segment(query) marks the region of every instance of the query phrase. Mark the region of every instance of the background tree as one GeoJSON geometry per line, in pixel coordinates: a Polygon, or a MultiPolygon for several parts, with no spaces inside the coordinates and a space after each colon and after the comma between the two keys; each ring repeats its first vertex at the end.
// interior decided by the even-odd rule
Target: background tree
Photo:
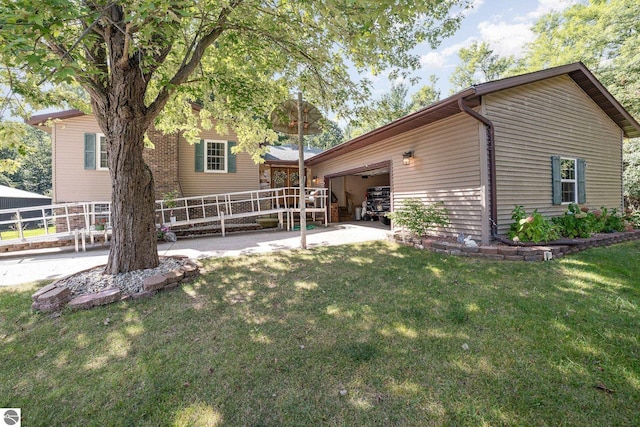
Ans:
{"type": "Polygon", "coordinates": [[[13,165],[9,171],[0,171],[0,184],[44,195],[50,194],[52,187],[52,177],[51,138],[47,133],[24,124],[20,124],[24,131],[24,135],[19,148],[15,146],[0,148],[0,161],[11,161],[13,165]]]}
{"type": "Polygon", "coordinates": [[[355,128],[351,135],[353,137],[370,131],[390,122],[406,115],[411,111],[411,105],[407,97],[408,91],[408,86],[402,83],[391,85],[390,91],[385,93],[379,98],[371,102],[370,106],[363,109],[358,112],[358,117],[350,124],[355,128]]]}
{"type": "Polygon", "coordinates": [[[431,104],[439,99],[440,93],[436,88],[437,78],[435,75],[431,75],[429,79],[430,83],[422,87],[409,98],[408,96],[409,86],[403,83],[392,84],[390,91],[381,95],[381,97],[373,101],[367,106],[359,110],[356,117],[345,130],[345,134],[349,139],[368,132],[427,106],[431,104]]]}
{"type": "Polygon", "coordinates": [[[626,142],[623,147],[624,169],[623,176],[624,190],[624,194],[629,204],[640,208],[640,138],[636,138],[626,142]]]}
{"type": "Polygon", "coordinates": [[[467,48],[461,48],[458,52],[461,64],[456,67],[450,78],[450,82],[452,86],[451,92],[453,93],[476,84],[501,78],[514,63],[513,57],[501,57],[493,52],[489,45],[485,42],[479,43],[475,41],[467,48]]]}
{"type": "Polygon", "coordinates": [[[305,144],[310,147],[320,148],[325,150],[344,142],[344,134],[342,130],[335,121],[327,120],[323,125],[322,132],[321,134],[305,137],[305,144]]]}
{"type": "Polygon", "coordinates": [[[40,104],[49,104],[60,98],[41,83],[48,82],[53,89],[64,83],[81,86],[89,95],[91,108],[107,141],[108,163],[112,185],[113,238],[106,271],[112,273],[155,267],[158,263],[154,227],[154,186],[152,174],[143,160],[144,134],[153,125],[165,132],[182,132],[189,141],[197,139],[198,125],[205,129],[213,126],[213,118],[220,131],[231,125],[238,135],[238,149],[252,152],[255,160],[260,159],[260,142],[275,140],[276,134],[269,130],[268,113],[294,89],[303,90],[307,98],[316,104],[342,112],[348,107],[347,101],[362,102],[369,94],[370,82],[353,82],[343,61],[348,58],[358,70],[371,70],[375,74],[388,68],[393,73],[418,68],[419,58],[409,52],[418,43],[427,41],[434,45],[457,28],[461,16],[452,14],[452,7],[467,7],[467,0],[423,0],[407,3],[390,0],[265,2],[261,0],[137,0],[131,1],[31,0],[3,0],[0,7],[0,61],[4,78],[21,97],[40,104]],[[203,106],[196,115],[192,110],[189,101],[199,101],[203,106]]]}
{"type": "Polygon", "coordinates": [[[434,74],[429,77],[429,83],[421,87],[417,92],[412,95],[411,100],[411,111],[416,111],[420,109],[424,108],[439,100],[441,95],[440,91],[436,86],[438,79],[434,74]]]}

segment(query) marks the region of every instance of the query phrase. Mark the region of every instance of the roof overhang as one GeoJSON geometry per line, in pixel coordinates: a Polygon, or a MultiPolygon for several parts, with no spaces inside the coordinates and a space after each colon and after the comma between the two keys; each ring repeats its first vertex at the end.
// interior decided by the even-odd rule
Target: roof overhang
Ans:
{"type": "Polygon", "coordinates": [[[480,84],[460,92],[420,110],[323,152],[306,161],[307,165],[314,165],[338,156],[441,120],[461,112],[458,101],[462,99],[471,108],[479,106],[481,97],[485,95],[527,84],[567,74],[620,128],[628,138],[640,137],[640,125],[591,73],[583,63],[575,63],[517,76],[480,84]]]}

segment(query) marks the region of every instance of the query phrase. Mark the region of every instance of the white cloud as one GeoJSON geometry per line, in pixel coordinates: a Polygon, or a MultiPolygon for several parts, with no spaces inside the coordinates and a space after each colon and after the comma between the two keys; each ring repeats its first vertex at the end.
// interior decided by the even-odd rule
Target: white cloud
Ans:
{"type": "Polygon", "coordinates": [[[567,8],[580,2],[579,0],[538,0],[538,7],[533,11],[526,14],[525,19],[530,22],[538,19],[543,15],[548,13],[553,12],[561,11],[567,8]]]}
{"type": "Polygon", "coordinates": [[[508,56],[512,55],[518,58],[522,55],[523,51],[524,45],[534,40],[534,35],[531,29],[536,20],[545,14],[555,11],[561,11],[580,2],[580,0],[538,0],[536,9],[523,15],[514,17],[511,24],[494,17],[494,20],[481,22],[478,26],[481,39],[489,44],[495,53],[501,56],[508,56]]]}
{"type": "Polygon", "coordinates": [[[524,44],[533,41],[534,35],[530,28],[530,25],[524,23],[518,24],[510,24],[503,22],[494,23],[486,21],[478,24],[478,29],[480,33],[481,39],[489,44],[495,54],[502,56],[508,56],[513,55],[516,57],[520,57],[522,53],[524,44]]]}
{"type": "Polygon", "coordinates": [[[460,48],[469,46],[475,39],[474,37],[470,37],[462,42],[454,44],[438,51],[432,51],[421,57],[420,62],[423,67],[432,70],[438,70],[451,67],[455,65],[453,62],[457,61],[457,53],[460,48]]]}

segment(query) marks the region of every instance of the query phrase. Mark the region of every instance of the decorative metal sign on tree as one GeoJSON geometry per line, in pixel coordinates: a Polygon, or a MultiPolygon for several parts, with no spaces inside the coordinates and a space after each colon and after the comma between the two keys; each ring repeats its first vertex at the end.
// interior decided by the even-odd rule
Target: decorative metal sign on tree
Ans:
{"type": "Polygon", "coordinates": [[[278,135],[270,128],[269,113],[287,94],[290,87],[305,87],[306,96],[342,115],[367,101],[371,88],[371,81],[353,81],[345,64],[347,59],[358,71],[379,73],[387,69],[392,77],[419,68],[419,58],[411,49],[425,40],[433,46],[456,30],[469,0],[419,0],[401,3],[394,0],[264,2],[260,0],[141,0],[131,1],[95,0],[1,0],[0,15],[0,85],[13,91],[4,98],[13,105],[12,114],[24,114],[25,101],[36,109],[64,104],[93,112],[107,142],[108,164],[112,185],[113,238],[106,271],[111,274],[158,266],[155,232],[153,175],[142,157],[146,132],[153,127],[167,134],[179,133],[190,142],[197,142],[200,131],[215,126],[220,133],[233,129],[238,137],[237,151],[248,151],[256,162],[260,161],[261,143],[275,141],[278,135]],[[198,112],[192,109],[193,101],[201,104],[198,112]]]}
{"type": "Polygon", "coordinates": [[[322,116],[318,109],[311,104],[303,100],[302,92],[298,92],[297,101],[289,100],[278,107],[271,113],[271,119],[274,130],[287,134],[298,134],[298,150],[299,156],[298,160],[299,172],[299,202],[300,216],[301,248],[306,250],[306,205],[305,201],[306,191],[306,174],[304,170],[304,136],[322,133],[320,123],[322,116]]]}

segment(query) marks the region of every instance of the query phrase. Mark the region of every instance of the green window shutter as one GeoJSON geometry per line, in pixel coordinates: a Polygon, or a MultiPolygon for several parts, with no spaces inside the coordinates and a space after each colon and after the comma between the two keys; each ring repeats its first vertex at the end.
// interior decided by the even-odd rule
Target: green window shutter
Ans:
{"type": "Polygon", "coordinates": [[[195,172],[204,172],[204,155],[205,153],[204,140],[200,140],[200,142],[196,143],[195,146],[195,172]]]}
{"type": "Polygon", "coordinates": [[[562,202],[562,192],[561,169],[561,160],[559,156],[551,156],[552,170],[552,205],[560,205],[562,202]]]}
{"type": "Polygon", "coordinates": [[[90,133],[84,134],[84,169],[91,170],[96,170],[96,134],[90,133]]]}
{"type": "Polygon", "coordinates": [[[576,166],[577,172],[576,170],[578,189],[578,203],[582,204],[586,202],[586,181],[585,177],[586,167],[586,161],[583,159],[577,159],[576,166]]]}
{"type": "Polygon", "coordinates": [[[228,155],[227,164],[227,169],[228,173],[236,173],[236,156],[232,151],[231,149],[236,145],[236,142],[232,141],[228,141],[227,148],[228,148],[227,157],[228,155]]]}

